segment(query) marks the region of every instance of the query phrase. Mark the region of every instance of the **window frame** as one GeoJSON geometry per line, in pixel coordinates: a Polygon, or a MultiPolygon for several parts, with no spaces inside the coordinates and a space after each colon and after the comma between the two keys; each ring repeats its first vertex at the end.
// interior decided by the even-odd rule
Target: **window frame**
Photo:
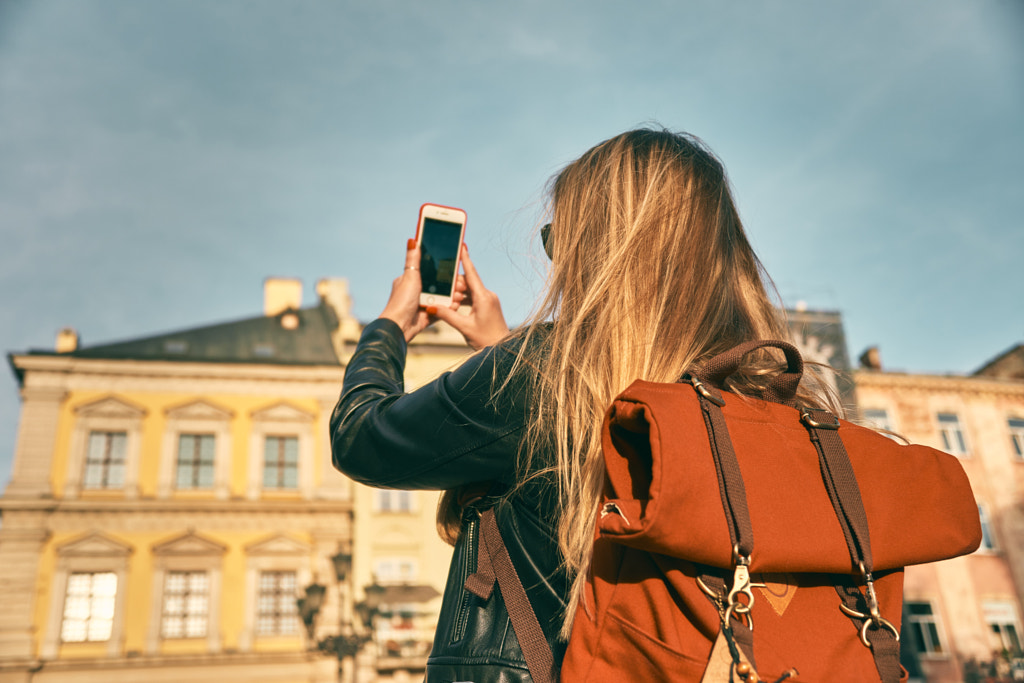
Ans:
{"type": "Polygon", "coordinates": [[[932,659],[945,658],[949,657],[949,652],[943,628],[935,607],[936,601],[928,599],[907,599],[905,603],[905,620],[903,632],[911,631],[910,637],[914,638],[914,644],[916,648],[919,642],[915,632],[911,630],[915,627],[921,628],[921,635],[920,642],[928,646],[926,640],[931,641],[932,634],[924,629],[922,625],[931,624],[938,649],[918,648],[918,654],[923,657],[932,659]],[[930,613],[926,615],[915,615],[910,612],[913,604],[927,605],[930,613]],[[927,633],[927,639],[923,636],[927,633]]]}
{"type": "Polygon", "coordinates": [[[936,411],[936,422],[942,450],[957,457],[969,457],[971,453],[970,444],[967,438],[965,422],[961,419],[959,411],[936,411]],[[948,425],[955,425],[955,430],[950,429],[948,425]],[[952,420],[946,419],[942,418],[952,418],[952,420]]]}
{"type": "Polygon", "coordinates": [[[109,396],[74,408],[75,422],[72,432],[63,496],[70,499],[82,497],[83,492],[96,493],[122,492],[125,498],[135,499],[140,495],[138,477],[142,422],[147,414],[145,410],[115,396],[109,396]],[[120,487],[100,488],[85,488],[84,483],[90,436],[94,432],[125,433],[125,457],[123,483],[120,487]]]}
{"type": "Polygon", "coordinates": [[[128,435],[126,431],[92,430],[88,432],[81,485],[83,491],[98,491],[123,490],[127,460],[128,435]],[[98,466],[101,473],[99,485],[90,485],[89,472],[93,466],[98,466]],[[102,438],[103,446],[101,450],[102,456],[98,460],[94,459],[94,451],[93,447],[97,437],[102,438]],[[110,481],[113,469],[120,466],[120,480],[115,482],[110,481]],[[120,461],[114,459],[116,450],[120,450],[120,461]],[[120,448],[115,448],[116,441],[120,441],[120,448]]]}
{"type": "Polygon", "coordinates": [[[304,499],[311,499],[313,495],[314,470],[316,466],[314,448],[314,431],[315,415],[285,402],[280,402],[250,413],[251,424],[248,455],[247,498],[257,500],[265,493],[273,495],[298,495],[304,499]],[[263,486],[265,448],[267,436],[275,437],[288,436],[297,436],[298,456],[297,485],[295,489],[268,488],[263,486]]]}
{"type": "MultiPolygon", "coordinates": [[[[305,635],[301,622],[296,634],[280,635],[262,635],[257,633],[257,626],[260,573],[268,571],[295,571],[297,594],[314,581],[311,566],[314,546],[283,534],[277,534],[248,545],[245,549],[246,554],[245,605],[243,619],[243,627],[239,640],[239,651],[244,652],[252,651],[256,642],[275,639],[304,639],[305,635]]],[[[336,624],[338,604],[335,583],[329,582],[324,606],[322,606],[320,623],[331,629],[330,623],[336,624]]]]}
{"type": "Polygon", "coordinates": [[[417,498],[414,491],[401,489],[374,489],[374,512],[381,514],[413,514],[417,512],[417,498]]]}
{"type": "Polygon", "coordinates": [[[220,633],[220,612],[222,592],[223,557],[227,551],[227,546],[191,531],[152,546],[153,564],[150,620],[145,646],[147,655],[160,654],[164,642],[179,642],[185,640],[205,640],[208,652],[219,653],[222,648],[220,633]],[[201,638],[164,638],[163,631],[164,595],[166,587],[166,576],[173,572],[205,572],[208,576],[208,600],[206,634],[201,638]]]}
{"type": "Polygon", "coordinates": [[[160,638],[164,641],[195,640],[208,638],[210,627],[209,614],[212,600],[210,575],[208,571],[198,570],[177,569],[165,572],[160,621],[160,638]],[[168,613],[168,599],[175,595],[171,590],[172,579],[178,576],[182,576],[184,589],[180,595],[183,605],[180,615],[168,613]],[[204,602],[204,609],[200,612],[194,613],[190,611],[191,599],[201,593],[197,591],[192,591],[193,577],[200,577],[204,578],[202,595],[204,602]],[[182,635],[169,635],[167,625],[168,619],[177,617],[182,620],[182,635]],[[188,634],[188,624],[189,618],[201,617],[203,625],[202,633],[195,635],[188,634]]]}
{"type": "Polygon", "coordinates": [[[261,485],[264,490],[279,491],[297,491],[299,487],[299,473],[300,465],[299,461],[300,437],[296,434],[265,434],[264,439],[261,485]],[[294,463],[288,460],[288,447],[289,443],[294,443],[294,463]],[[275,473],[276,484],[268,484],[267,475],[271,468],[275,473]],[[287,485],[288,471],[294,469],[294,485],[287,485]],[[272,461],[270,457],[272,441],[276,447],[276,456],[272,461]]]}
{"type": "Polygon", "coordinates": [[[233,412],[204,400],[195,400],[165,410],[165,425],[157,486],[157,497],[166,499],[178,494],[191,496],[209,494],[220,500],[228,500],[230,493],[230,477],[232,444],[231,425],[234,416],[233,412]],[[214,438],[213,482],[211,487],[195,488],[177,488],[177,474],[180,436],[213,434],[214,438]]]}
{"type": "Polygon", "coordinates": [[[1011,599],[989,599],[981,601],[982,618],[987,628],[991,638],[998,638],[999,651],[1006,649],[1014,655],[1019,657],[1024,649],[1024,637],[1022,633],[1021,624],[1015,601],[1011,599]],[[1017,646],[1015,650],[1009,647],[1005,627],[1013,628],[1017,646]],[[1000,619],[999,612],[1004,616],[1000,619]]]}
{"type": "Polygon", "coordinates": [[[1007,417],[1007,428],[1010,436],[1011,456],[1016,462],[1024,462],[1024,418],[1011,415],[1007,417]]]}
{"type": "MultiPolygon", "coordinates": [[[[114,615],[117,596],[119,588],[117,573],[107,570],[98,571],[71,571],[66,578],[64,597],[64,602],[61,619],[60,634],[60,641],[62,645],[72,643],[99,643],[108,642],[113,635],[114,615]],[[68,613],[71,598],[85,598],[89,605],[86,616],[82,625],[85,632],[83,638],[74,640],[66,638],[66,632],[70,617],[68,613]],[[108,598],[110,615],[108,633],[102,638],[91,638],[92,623],[100,618],[94,614],[94,603],[97,598],[108,598]],[[96,594],[96,587],[97,577],[109,577],[114,581],[113,592],[110,596],[96,594]],[[89,589],[83,594],[77,594],[73,596],[71,592],[76,577],[89,577],[89,589]]],[[[109,621],[104,618],[104,622],[109,621]]]]}
{"type": "MultiPolygon", "coordinates": [[[[297,569],[270,568],[259,569],[256,580],[256,600],[254,628],[254,634],[257,639],[301,636],[303,632],[303,626],[297,608],[296,600],[299,596],[300,584],[297,569]],[[280,628],[282,618],[288,616],[280,614],[276,611],[273,613],[277,626],[273,631],[267,632],[261,631],[260,624],[265,615],[261,608],[261,604],[265,594],[263,590],[264,578],[270,575],[284,576],[290,574],[294,580],[294,593],[288,603],[292,611],[290,615],[294,620],[294,631],[284,632],[280,628]]],[[[275,581],[275,590],[273,594],[276,598],[284,594],[276,588],[280,587],[275,581]]]]}
{"type": "Polygon", "coordinates": [[[69,541],[56,548],[57,562],[51,585],[47,624],[40,647],[40,659],[51,660],[58,658],[62,647],[101,643],[105,641],[63,642],[62,630],[69,577],[74,574],[112,572],[116,577],[116,589],[111,633],[106,646],[108,657],[120,656],[123,647],[124,621],[126,598],[126,583],[129,559],[133,552],[133,547],[100,533],[92,533],[69,541]]]}
{"type": "Polygon", "coordinates": [[[996,552],[1000,549],[1000,545],[996,536],[991,519],[988,513],[988,505],[978,500],[977,505],[982,533],[982,541],[978,549],[974,552],[983,554],[996,552]]]}

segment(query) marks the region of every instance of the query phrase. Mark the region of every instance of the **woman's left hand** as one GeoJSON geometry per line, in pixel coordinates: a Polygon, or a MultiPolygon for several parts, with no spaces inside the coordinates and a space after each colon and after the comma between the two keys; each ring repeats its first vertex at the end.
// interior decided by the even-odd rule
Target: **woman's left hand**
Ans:
{"type": "Polygon", "coordinates": [[[388,303],[379,317],[389,319],[399,325],[407,342],[411,341],[414,337],[436,319],[420,306],[420,295],[423,288],[419,268],[420,250],[415,239],[410,239],[407,244],[407,250],[404,269],[401,275],[393,281],[392,290],[388,303]]]}

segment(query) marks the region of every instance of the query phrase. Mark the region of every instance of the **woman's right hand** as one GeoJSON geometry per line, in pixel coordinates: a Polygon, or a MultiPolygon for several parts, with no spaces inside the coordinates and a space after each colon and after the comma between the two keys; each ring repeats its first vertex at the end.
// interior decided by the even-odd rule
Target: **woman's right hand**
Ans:
{"type": "Polygon", "coordinates": [[[470,346],[476,350],[496,344],[508,335],[509,329],[504,318],[498,296],[484,286],[468,254],[468,248],[463,244],[461,259],[466,287],[468,291],[461,301],[455,300],[451,308],[439,307],[435,310],[427,309],[433,316],[446,322],[462,334],[470,346]],[[456,310],[460,304],[471,306],[468,315],[463,315],[456,310]]]}

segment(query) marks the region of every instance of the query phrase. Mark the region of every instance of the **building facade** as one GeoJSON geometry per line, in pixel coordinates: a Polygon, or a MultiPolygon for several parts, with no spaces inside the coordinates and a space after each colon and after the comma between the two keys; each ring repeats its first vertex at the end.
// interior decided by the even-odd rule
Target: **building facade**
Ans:
{"type": "Polygon", "coordinates": [[[1009,681],[1008,668],[1021,666],[1021,597],[1024,593],[1024,348],[1017,346],[969,376],[920,375],[882,371],[876,353],[866,353],[862,361],[868,366],[854,373],[858,399],[864,422],[895,432],[910,441],[941,449],[960,458],[976,496],[984,534],[982,547],[971,555],[929,565],[906,568],[903,644],[915,650],[924,678],[933,683],[971,680],[974,672],[984,676],[997,671],[1009,681]]]}
{"type": "MultiPolygon", "coordinates": [[[[389,498],[354,484],[331,467],[328,423],[360,325],[351,317],[345,281],[320,281],[318,305],[301,309],[301,282],[275,279],[266,282],[264,316],[102,346],[79,347],[75,334],[63,331],[55,351],[13,354],[8,358],[21,386],[22,409],[12,478],[0,501],[0,681],[297,681],[375,680],[379,654],[391,655],[381,680],[415,677],[422,670],[450,554],[432,531],[435,494],[389,492],[389,498]],[[377,637],[361,650],[359,664],[314,649],[326,636],[366,634],[367,628],[356,613],[376,579],[368,630],[377,637]],[[323,585],[323,600],[312,613],[298,610],[296,599],[323,585]]],[[[420,384],[466,355],[465,343],[449,329],[430,332],[410,352],[408,382],[420,384]]]]}

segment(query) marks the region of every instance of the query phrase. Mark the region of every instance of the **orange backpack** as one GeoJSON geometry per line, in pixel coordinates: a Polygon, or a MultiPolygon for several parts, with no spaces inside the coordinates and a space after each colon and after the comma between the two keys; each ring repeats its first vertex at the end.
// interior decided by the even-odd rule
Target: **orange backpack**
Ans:
{"type": "MultiPolygon", "coordinates": [[[[761,681],[856,683],[873,680],[891,683],[907,679],[898,661],[903,568],[973,552],[981,542],[980,522],[970,484],[956,457],[925,446],[904,446],[874,431],[836,418],[826,411],[796,409],[794,397],[804,369],[798,351],[787,342],[748,342],[716,357],[677,384],[636,381],[609,406],[603,427],[603,452],[607,475],[590,570],[560,673],[562,682],[644,682],[755,683],[761,681]],[[748,353],[767,345],[784,351],[788,369],[771,380],[762,399],[738,396],[719,389],[748,353]]],[[[558,676],[550,650],[501,539],[491,510],[482,515],[480,565],[465,585],[483,598],[497,582],[534,682],[547,683],[558,676]]]]}

